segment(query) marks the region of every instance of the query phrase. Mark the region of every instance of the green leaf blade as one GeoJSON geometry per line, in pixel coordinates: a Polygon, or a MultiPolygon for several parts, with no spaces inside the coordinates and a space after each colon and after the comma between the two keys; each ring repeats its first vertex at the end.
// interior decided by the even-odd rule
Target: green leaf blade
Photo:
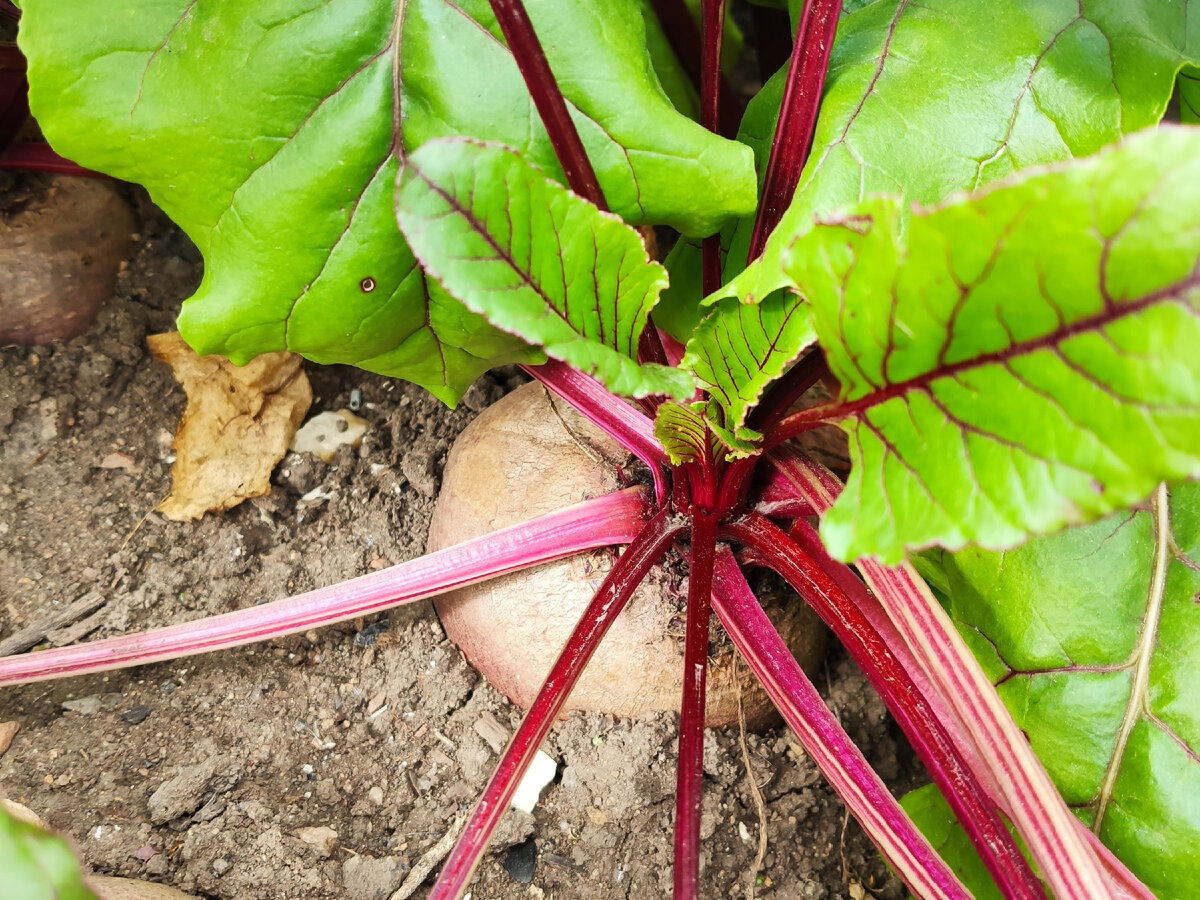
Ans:
{"type": "Polygon", "coordinates": [[[1066,799],[1103,840],[1162,900],[1185,900],[1193,895],[1200,868],[1194,849],[1200,841],[1200,818],[1194,800],[1200,792],[1200,708],[1194,686],[1200,675],[1200,539],[1200,486],[1191,482],[1159,493],[1149,507],[1050,537],[1034,539],[1015,551],[995,552],[973,549],[940,556],[947,578],[950,613],[964,634],[978,636],[994,657],[993,676],[1002,697],[1066,799]]]}
{"type": "Polygon", "coordinates": [[[1167,108],[1177,73],[1200,62],[1200,29],[1180,4],[1141,0],[1124,3],[1017,0],[1000,4],[882,0],[843,16],[835,44],[812,155],[788,210],[760,259],[712,298],[735,297],[753,303],[790,284],[782,263],[786,247],[819,217],[875,193],[900,194],[917,203],[935,203],[956,190],[973,190],[1025,168],[1088,155],[1125,135],[1157,123],[1167,108]]]}
{"type": "MultiPolygon", "coordinates": [[[[266,5],[226,1],[145,0],[117,13],[100,0],[79,0],[64,20],[57,3],[26,0],[20,38],[30,64],[33,105],[46,136],[59,151],[82,164],[146,186],[155,202],[189,234],[205,258],[205,280],[184,307],[179,327],[193,347],[242,362],[259,353],[289,349],[321,363],[346,363],[414,381],[451,404],[483,370],[510,362],[538,362],[545,356],[428,285],[398,230],[392,207],[399,156],[428,139],[457,134],[513,143],[556,173],[553,150],[509,51],[486,27],[495,23],[486,0],[459,5],[440,0],[387,0],[380,2],[285,0],[266,5]]],[[[646,56],[644,15],[635,0],[589,0],[568,6],[542,0],[529,3],[538,30],[561,36],[573,23],[586,26],[571,39],[547,43],[553,66],[568,68],[563,87],[614,210],[635,220],[670,222],[701,234],[754,206],[753,171],[748,149],[710,134],[670,106],[646,56]],[[678,189],[684,178],[694,181],[695,191],[678,189]]]]}
{"type": "Polygon", "coordinates": [[[66,840],[35,825],[17,819],[0,806],[0,896],[33,900],[96,900],[96,896],[84,883],[79,863],[66,840]]]}
{"type": "Polygon", "coordinates": [[[463,139],[445,139],[431,142],[408,157],[397,190],[397,214],[402,229],[423,264],[449,292],[497,326],[545,349],[546,353],[598,378],[613,392],[633,396],[664,394],[684,399],[694,390],[687,373],[665,366],[637,364],[636,344],[667,277],[664,269],[650,261],[639,235],[617,218],[598,209],[545,176],[510,149],[463,139]]]}
{"type": "Polygon", "coordinates": [[[1179,129],[1138,136],[1115,150],[908,217],[899,200],[871,200],[851,214],[818,225],[789,251],[790,273],[813,304],[817,334],[844,392],[831,417],[848,416],[853,467],[846,491],[822,524],[831,551],[845,559],[870,554],[894,562],[907,548],[1016,545],[1027,536],[1087,521],[1144,499],[1158,481],[1200,475],[1200,133],[1179,129]]]}

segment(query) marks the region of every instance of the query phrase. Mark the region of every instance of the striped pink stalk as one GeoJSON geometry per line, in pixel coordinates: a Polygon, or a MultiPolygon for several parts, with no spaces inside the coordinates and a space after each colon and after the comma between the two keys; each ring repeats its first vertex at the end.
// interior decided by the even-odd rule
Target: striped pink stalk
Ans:
{"type": "MultiPolygon", "coordinates": [[[[1021,833],[1055,895],[1062,900],[1105,900],[1116,896],[1113,869],[1102,866],[1081,829],[1000,698],[939,603],[909,564],[889,568],[868,557],[855,562],[871,589],[955,717],[956,724],[973,745],[972,768],[989,772],[1003,808],[1021,833]]],[[[801,496],[821,515],[832,505],[842,487],[834,476],[814,461],[782,448],[772,455],[777,467],[785,468],[801,496]]]]}
{"type": "Polygon", "coordinates": [[[882,854],[916,896],[929,900],[969,900],[970,895],[910,820],[818,694],[754,596],[730,551],[721,547],[716,559],[713,607],[730,638],[806,750],[882,854]]]}
{"type": "Polygon", "coordinates": [[[757,514],[750,513],[722,527],[719,534],[743,544],[758,559],[779,573],[808,603],[837,636],[888,707],[965,829],[1005,897],[1011,900],[1045,900],[1045,892],[1021,854],[982,781],[974,773],[942,721],[944,713],[926,698],[921,684],[902,660],[889,646],[889,637],[880,632],[852,593],[848,593],[826,570],[832,559],[811,556],[775,525],[757,514]]]}
{"type": "Polygon", "coordinates": [[[473,583],[594,548],[629,543],[645,525],[649,505],[642,489],[633,488],[595,498],[421,557],[335,585],[231,613],[144,632],[64,648],[0,658],[0,685],[24,683],[144,664],[238,646],[344,621],[429,597],[473,583]]]}

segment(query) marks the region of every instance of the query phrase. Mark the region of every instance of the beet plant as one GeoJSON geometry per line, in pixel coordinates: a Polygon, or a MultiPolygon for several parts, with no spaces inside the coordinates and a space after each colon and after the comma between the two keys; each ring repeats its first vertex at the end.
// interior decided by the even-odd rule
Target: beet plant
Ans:
{"type": "Polygon", "coordinates": [[[199,350],[240,360],[281,348],[412,380],[451,404],[481,371],[515,361],[645,463],[647,482],[343,584],[212,619],[0,661],[0,683],[52,678],[227,647],[339,621],[598,546],[627,544],[553,666],[430,895],[460,897],[517,783],[592,653],[634,589],[673,546],[689,564],[675,831],[675,897],[697,897],[705,680],[710,613],[715,613],[758,679],[894,870],[920,898],[968,898],[960,872],[975,889],[1013,898],[1187,897],[1200,875],[1200,710],[1191,687],[1199,674],[1200,497],[1187,481],[1200,473],[1200,131],[1161,123],[1174,95],[1184,124],[1197,118],[1200,28],[1183,0],[791,3],[791,53],[778,54],[781,11],[758,10],[760,66],[774,73],[741,111],[720,70],[724,3],[702,0],[698,28],[678,1],[340,0],[77,2],[67,16],[48,0],[25,0],[20,42],[29,61],[32,109],[58,152],[96,170],[141,183],[205,253],[206,277],[179,317],[182,334],[199,350]],[[772,568],[822,617],[882,696],[942,794],[907,803],[944,858],[872,772],[767,621],[742,572],[772,568]],[[852,465],[844,485],[793,440],[828,425],[847,434],[852,465]],[[636,226],[663,226],[680,235],[663,264],[653,261],[636,226]],[[807,402],[817,381],[832,387],[832,400],[807,402]],[[968,841],[949,834],[951,813],[968,841]]]}

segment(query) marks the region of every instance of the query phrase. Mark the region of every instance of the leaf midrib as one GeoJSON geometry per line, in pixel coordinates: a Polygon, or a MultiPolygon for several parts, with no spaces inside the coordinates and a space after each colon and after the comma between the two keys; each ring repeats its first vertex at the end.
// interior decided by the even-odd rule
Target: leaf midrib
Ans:
{"type": "MultiPolygon", "coordinates": [[[[546,308],[557,316],[578,336],[578,331],[565,312],[559,310],[549,295],[534,281],[532,274],[519,266],[512,254],[502,248],[480,220],[451,194],[435,182],[408,158],[404,164],[431,190],[443,199],[453,212],[465,220],[473,232],[483,239],[493,250],[495,257],[507,265],[522,281],[524,285],[543,301],[546,308]]],[[[567,297],[564,293],[563,304],[567,306],[567,297]]],[[[489,292],[497,289],[489,288],[489,292]]]]}
{"type": "Polygon", "coordinates": [[[790,418],[788,429],[794,431],[796,426],[811,426],[834,423],[860,414],[895,398],[917,391],[928,392],[933,382],[945,379],[953,379],[961,373],[990,365],[1005,364],[1010,360],[1031,354],[1040,350],[1057,348],[1071,338],[1100,331],[1113,323],[1160,303],[1179,301],[1190,291],[1200,289],[1200,260],[1187,277],[1129,302],[1117,303],[1107,299],[1104,308],[1097,313],[1062,326],[1036,338],[1011,344],[1004,348],[939,367],[906,380],[891,383],[854,400],[833,402],[806,410],[790,418]]]}
{"type": "Polygon", "coordinates": [[[1146,611],[1131,661],[1133,674],[1129,695],[1109,761],[1096,797],[1092,831],[1099,836],[1122,766],[1130,735],[1142,717],[1166,592],[1167,572],[1173,556],[1168,492],[1165,485],[1160,484],[1155,493],[1153,504],[1155,545],[1152,574],[1147,597],[1146,611]]]}

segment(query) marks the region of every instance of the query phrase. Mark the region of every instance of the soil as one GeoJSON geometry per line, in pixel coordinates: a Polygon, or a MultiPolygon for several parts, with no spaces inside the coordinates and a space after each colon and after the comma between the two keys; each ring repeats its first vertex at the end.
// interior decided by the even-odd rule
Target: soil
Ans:
{"type": "MultiPolygon", "coordinates": [[[[417,603],[385,617],[174,662],[5,690],[0,697],[0,722],[16,720],[21,729],[0,760],[0,790],[69,835],[95,872],[159,880],[201,897],[251,900],[385,899],[474,800],[496,760],[498,732],[514,728],[521,713],[479,678],[445,637],[431,605],[417,603]]],[[[62,344],[0,348],[0,637],[95,590],[105,604],[58,641],[102,638],[223,612],[334,582],[422,554],[443,460],[453,438],[473,416],[523,378],[510,370],[484,376],[453,411],[411,385],[344,368],[309,367],[318,411],[346,407],[357,388],[370,429],[360,449],[343,448],[330,464],[291,454],[277,468],[271,495],[191,524],[168,523],[153,511],[169,490],[170,443],[184,400],[169,371],[145,351],[146,335],[171,330],[179,304],[199,282],[202,261],[190,243],[138,193],[130,192],[140,229],[114,298],[88,333],[62,344]],[[116,451],[133,459],[128,468],[103,468],[100,461],[116,451]]],[[[559,773],[532,814],[510,812],[471,889],[473,898],[637,898],[665,896],[670,890],[676,717],[663,713],[630,720],[577,712],[554,729],[547,746],[559,773]]],[[[744,735],[752,772],[748,772],[737,728],[709,732],[705,761],[702,896],[801,898],[900,898],[904,894],[787,729],[744,735]],[[759,818],[749,778],[762,787],[768,847],[754,874],[759,818]]],[[[878,699],[835,647],[818,684],[871,761],[898,793],[916,784],[915,767],[878,699]]]]}

